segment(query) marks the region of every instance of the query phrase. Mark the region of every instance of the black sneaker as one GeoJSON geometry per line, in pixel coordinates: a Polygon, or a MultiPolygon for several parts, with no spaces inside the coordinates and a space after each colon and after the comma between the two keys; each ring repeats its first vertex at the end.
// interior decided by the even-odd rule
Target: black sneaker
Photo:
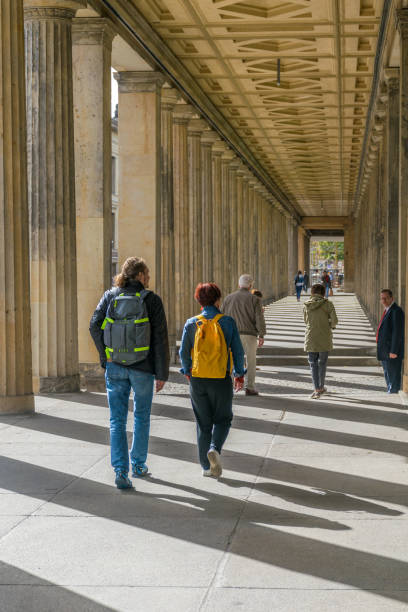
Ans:
{"type": "Polygon", "coordinates": [[[115,483],[118,489],[128,489],[133,487],[133,485],[131,481],[125,473],[116,473],[115,483]]]}

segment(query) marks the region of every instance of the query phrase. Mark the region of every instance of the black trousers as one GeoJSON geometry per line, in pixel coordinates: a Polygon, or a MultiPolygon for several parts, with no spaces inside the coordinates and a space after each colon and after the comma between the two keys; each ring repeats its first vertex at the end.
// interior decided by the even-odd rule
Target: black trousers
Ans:
{"type": "Polygon", "coordinates": [[[224,379],[203,379],[191,377],[190,382],[190,392],[193,409],[197,423],[197,439],[200,463],[203,469],[209,469],[210,465],[207,457],[207,453],[210,449],[216,449],[220,454],[223,445],[228,435],[230,429],[233,416],[232,409],[233,389],[231,376],[228,376],[224,379]]]}
{"type": "Polygon", "coordinates": [[[387,389],[389,393],[398,393],[401,387],[401,378],[402,362],[402,358],[398,357],[394,359],[389,358],[381,362],[384,370],[385,380],[387,385],[387,389]]]}

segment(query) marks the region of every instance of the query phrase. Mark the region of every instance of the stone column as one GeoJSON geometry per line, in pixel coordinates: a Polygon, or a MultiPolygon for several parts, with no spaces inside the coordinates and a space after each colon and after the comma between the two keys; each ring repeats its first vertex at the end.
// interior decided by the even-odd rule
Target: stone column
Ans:
{"type": "Polygon", "coordinates": [[[161,99],[161,161],[160,165],[161,173],[161,218],[160,222],[161,232],[160,242],[161,246],[161,295],[167,317],[171,361],[175,361],[176,349],[176,288],[174,280],[175,262],[174,208],[173,183],[173,110],[180,96],[176,89],[168,88],[163,88],[161,99]]]}
{"type": "Polygon", "coordinates": [[[229,243],[230,247],[229,256],[231,263],[231,275],[230,282],[231,290],[238,286],[238,282],[240,274],[238,270],[238,256],[237,233],[238,228],[237,207],[237,172],[240,164],[238,159],[235,155],[229,166],[229,198],[230,208],[229,231],[229,243]]]}
{"type": "Polygon", "coordinates": [[[249,266],[249,218],[251,213],[249,207],[249,203],[250,173],[248,169],[244,168],[243,181],[243,193],[242,197],[243,205],[243,216],[240,221],[242,229],[242,253],[241,257],[243,273],[247,273],[249,266]]]}
{"type": "Polygon", "coordinates": [[[399,207],[399,89],[400,85],[399,80],[399,68],[389,68],[385,70],[385,77],[387,86],[388,100],[387,125],[387,157],[386,162],[387,184],[388,188],[387,193],[388,204],[387,211],[387,268],[386,272],[387,284],[396,296],[398,296],[398,261],[399,207]]]}
{"type": "Polygon", "coordinates": [[[255,187],[254,202],[254,226],[253,255],[253,266],[254,284],[257,285],[259,284],[259,260],[260,238],[261,220],[260,207],[262,184],[258,182],[255,187]]]}
{"type": "Polygon", "coordinates": [[[2,354],[0,372],[0,413],[14,413],[31,412],[35,409],[32,391],[31,340],[29,282],[29,244],[27,190],[25,95],[23,16],[23,0],[1,0],[0,5],[0,143],[2,158],[0,169],[0,345],[2,354]]]}
{"type": "Polygon", "coordinates": [[[76,197],[76,223],[78,295],[78,340],[80,371],[86,378],[101,374],[98,354],[89,332],[89,321],[96,306],[104,291],[111,286],[112,254],[112,208],[111,159],[112,151],[111,132],[111,50],[114,33],[107,20],[98,18],[75,18],[73,24],[73,71],[76,197]]]}
{"type": "Polygon", "coordinates": [[[202,243],[203,281],[208,282],[213,281],[213,262],[214,258],[213,245],[213,187],[212,164],[212,149],[214,142],[219,139],[217,133],[211,130],[207,130],[202,133],[201,140],[201,173],[202,205],[202,226],[203,230],[202,243]]]}
{"type": "Polygon", "coordinates": [[[231,245],[230,241],[231,235],[230,231],[231,221],[230,187],[229,168],[230,162],[236,156],[229,148],[222,154],[221,165],[222,197],[222,235],[223,249],[222,253],[223,259],[222,292],[225,297],[233,289],[232,279],[232,272],[230,255],[231,245]]]}
{"type": "Polygon", "coordinates": [[[28,196],[31,232],[31,291],[33,370],[34,392],[79,391],[77,294],[75,185],[72,63],[72,20],[77,10],[87,4],[82,0],[25,0],[25,28],[28,166],[28,196]]]}
{"type": "Polygon", "coordinates": [[[119,86],[118,121],[119,171],[119,199],[120,203],[118,221],[119,249],[119,262],[120,266],[130,256],[144,257],[149,268],[151,279],[150,288],[161,294],[161,180],[160,157],[161,135],[161,87],[164,81],[163,74],[156,72],[129,71],[114,74],[119,86]]]}
{"type": "MultiPolygon", "coordinates": [[[[188,181],[189,189],[190,233],[190,277],[192,284],[191,288],[193,293],[198,283],[203,281],[203,264],[202,251],[203,237],[202,214],[202,187],[201,183],[202,179],[201,164],[201,134],[207,127],[206,122],[200,119],[192,119],[188,125],[188,151],[189,177],[188,181]]],[[[191,317],[200,310],[192,295],[191,302],[191,317]]]]}
{"type": "Polygon", "coordinates": [[[406,145],[408,138],[408,123],[407,119],[408,115],[408,8],[404,8],[396,11],[398,28],[400,33],[400,86],[399,109],[399,217],[398,286],[398,301],[405,310],[406,301],[407,267],[407,259],[408,253],[407,249],[408,195],[408,149],[406,145]]]}
{"type": "Polygon", "coordinates": [[[255,225],[256,215],[255,198],[256,194],[255,189],[257,182],[251,172],[249,180],[248,195],[248,244],[247,255],[248,265],[246,271],[249,274],[253,277],[255,276],[255,260],[254,256],[255,248],[254,244],[255,242],[255,225]]]}
{"type": "Polygon", "coordinates": [[[298,268],[298,234],[297,225],[294,219],[287,217],[289,238],[288,243],[289,248],[288,259],[288,291],[289,295],[293,295],[295,291],[294,286],[294,281],[298,268]]]}
{"type": "Polygon", "coordinates": [[[243,240],[244,211],[243,196],[243,184],[245,172],[245,167],[241,162],[238,166],[236,173],[237,194],[236,213],[236,241],[235,239],[237,256],[237,283],[240,275],[246,273],[243,264],[243,249],[244,245],[243,240]]]}
{"type": "Polygon", "coordinates": [[[187,148],[187,124],[195,112],[192,106],[185,104],[177,104],[173,111],[173,156],[174,160],[173,181],[174,203],[174,228],[175,250],[175,275],[173,280],[180,293],[176,301],[176,332],[177,338],[181,338],[183,327],[186,320],[191,314],[192,284],[189,261],[190,255],[189,191],[188,161],[187,148]]]}
{"type": "Polygon", "coordinates": [[[355,224],[351,218],[344,229],[344,292],[354,292],[354,279],[355,257],[355,246],[354,242],[355,238],[355,224]]]}
{"type": "Polygon", "coordinates": [[[212,151],[212,191],[213,213],[213,234],[212,238],[213,246],[213,279],[220,287],[223,291],[223,230],[222,207],[223,190],[222,181],[222,155],[227,149],[226,144],[220,140],[215,142],[212,151]]]}

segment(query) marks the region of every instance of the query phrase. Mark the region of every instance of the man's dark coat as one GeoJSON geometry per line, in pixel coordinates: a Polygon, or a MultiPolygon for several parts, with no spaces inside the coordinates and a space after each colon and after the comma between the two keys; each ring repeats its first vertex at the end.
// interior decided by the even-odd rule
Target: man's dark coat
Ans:
{"type": "Polygon", "coordinates": [[[377,355],[378,361],[383,361],[389,358],[390,353],[396,354],[400,359],[404,359],[404,312],[394,301],[382,320],[378,333],[377,355]]]}

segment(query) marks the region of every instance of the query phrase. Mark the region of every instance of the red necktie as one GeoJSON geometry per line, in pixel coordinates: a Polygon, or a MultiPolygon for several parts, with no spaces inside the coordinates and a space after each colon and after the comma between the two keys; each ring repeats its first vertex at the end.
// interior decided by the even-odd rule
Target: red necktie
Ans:
{"type": "Polygon", "coordinates": [[[378,326],[376,334],[376,341],[378,344],[378,337],[380,328],[383,320],[387,311],[388,310],[384,309],[383,313],[378,326]]]}

